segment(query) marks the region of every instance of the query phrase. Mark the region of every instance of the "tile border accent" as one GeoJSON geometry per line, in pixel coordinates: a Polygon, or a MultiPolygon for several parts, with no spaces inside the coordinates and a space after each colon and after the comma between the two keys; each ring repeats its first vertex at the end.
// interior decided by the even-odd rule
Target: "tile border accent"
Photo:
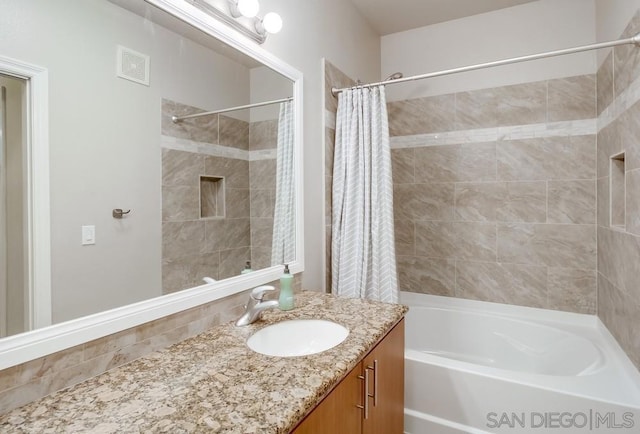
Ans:
{"type": "Polygon", "coordinates": [[[615,97],[609,106],[603,110],[597,120],[598,131],[599,131],[606,127],[614,121],[621,115],[633,106],[637,102],[640,100],[640,78],[636,78],[619,96],[615,97]]]}
{"type": "Polygon", "coordinates": [[[592,135],[597,134],[597,119],[580,120],[498,127],[424,134],[391,137],[391,149],[397,149],[432,146],[490,142],[547,137],[558,137],[592,135]]]}
{"type": "Polygon", "coordinates": [[[248,151],[226,146],[201,142],[169,136],[161,135],[160,146],[162,148],[197,153],[217,157],[229,158],[250,161],[276,159],[277,149],[272,149],[248,151]]]}
{"type": "Polygon", "coordinates": [[[268,160],[277,158],[277,149],[273,149],[257,150],[253,151],[249,151],[249,161],[268,160]]]}
{"type": "MultiPolygon", "coordinates": [[[[596,134],[616,119],[640,100],[640,77],[635,80],[619,96],[615,97],[610,105],[602,111],[598,118],[580,120],[510,126],[476,129],[391,137],[391,147],[394,149],[455,144],[491,142],[505,140],[513,140],[546,137],[554,137],[588,135],[596,134]]],[[[336,113],[324,109],[324,115],[325,127],[336,130],[336,113]]]]}
{"type": "Polygon", "coordinates": [[[325,127],[331,129],[335,130],[336,128],[336,119],[337,113],[325,109],[324,111],[324,115],[325,127]]]}

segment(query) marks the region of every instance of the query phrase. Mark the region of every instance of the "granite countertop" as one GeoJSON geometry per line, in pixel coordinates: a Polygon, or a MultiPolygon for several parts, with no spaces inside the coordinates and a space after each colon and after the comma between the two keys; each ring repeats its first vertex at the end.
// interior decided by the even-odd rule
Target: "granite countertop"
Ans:
{"type": "Polygon", "coordinates": [[[223,433],[288,433],[315,407],[331,388],[355,366],[366,354],[402,317],[407,310],[405,306],[358,299],[347,299],[310,291],[296,294],[296,309],[286,312],[277,310],[265,311],[262,320],[245,327],[237,327],[230,323],[214,327],[208,331],[109,371],[96,377],[0,416],[0,431],[4,433],[38,433],[79,432],[104,433],[145,432],[189,433],[194,432],[223,433]],[[252,351],[245,344],[247,338],[257,330],[275,322],[299,318],[318,318],[332,320],[351,330],[345,341],[330,350],[309,356],[284,358],[267,356],[252,351]]]}

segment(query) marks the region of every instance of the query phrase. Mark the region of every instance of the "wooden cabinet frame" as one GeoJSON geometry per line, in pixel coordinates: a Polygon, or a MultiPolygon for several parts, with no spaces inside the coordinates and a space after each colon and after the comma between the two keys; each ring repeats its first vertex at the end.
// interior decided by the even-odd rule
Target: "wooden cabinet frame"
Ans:
{"type": "Polygon", "coordinates": [[[293,430],[293,434],[402,434],[404,426],[404,319],[402,319],[378,343],[345,377],[303,421],[293,430]]]}

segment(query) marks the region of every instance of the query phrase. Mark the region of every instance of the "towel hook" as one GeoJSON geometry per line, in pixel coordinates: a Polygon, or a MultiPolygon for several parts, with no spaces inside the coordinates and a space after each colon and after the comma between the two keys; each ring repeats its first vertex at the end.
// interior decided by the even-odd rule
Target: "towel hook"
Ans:
{"type": "Polygon", "coordinates": [[[113,218],[120,219],[122,219],[124,215],[126,215],[130,213],[131,211],[130,209],[126,211],[125,211],[122,209],[113,209],[112,214],[113,218]]]}

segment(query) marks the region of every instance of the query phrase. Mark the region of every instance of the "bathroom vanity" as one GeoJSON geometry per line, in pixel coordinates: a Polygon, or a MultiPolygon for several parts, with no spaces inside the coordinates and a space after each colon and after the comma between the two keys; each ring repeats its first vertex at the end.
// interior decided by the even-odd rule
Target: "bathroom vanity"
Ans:
{"type": "Polygon", "coordinates": [[[358,299],[345,299],[315,292],[304,291],[296,296],[296,309],[286,312],[275,310],[265,312],[262,320],[245,327],[237,327],[230,322],[144,357],[0,416],[0,432],[114,432],[149,431],[153,432],[296,433],[402,433],[403,405],[404,316],[407,307],[358,299]],[[292,319],[326,319],[342,325],[350,331],[342,343],[324,352],[300,357],[274,357],[256,353],[247,347],[246,342],[255,332],[269,325],[292,319]]]}
{"type": "Polygon", "coordinates": [[[403,432],[404,364],[404,319],[402,319],[347,375],[330,393],[294,430],[293,434],[332,434],[339,433],[386,434],[403,432]]]}

